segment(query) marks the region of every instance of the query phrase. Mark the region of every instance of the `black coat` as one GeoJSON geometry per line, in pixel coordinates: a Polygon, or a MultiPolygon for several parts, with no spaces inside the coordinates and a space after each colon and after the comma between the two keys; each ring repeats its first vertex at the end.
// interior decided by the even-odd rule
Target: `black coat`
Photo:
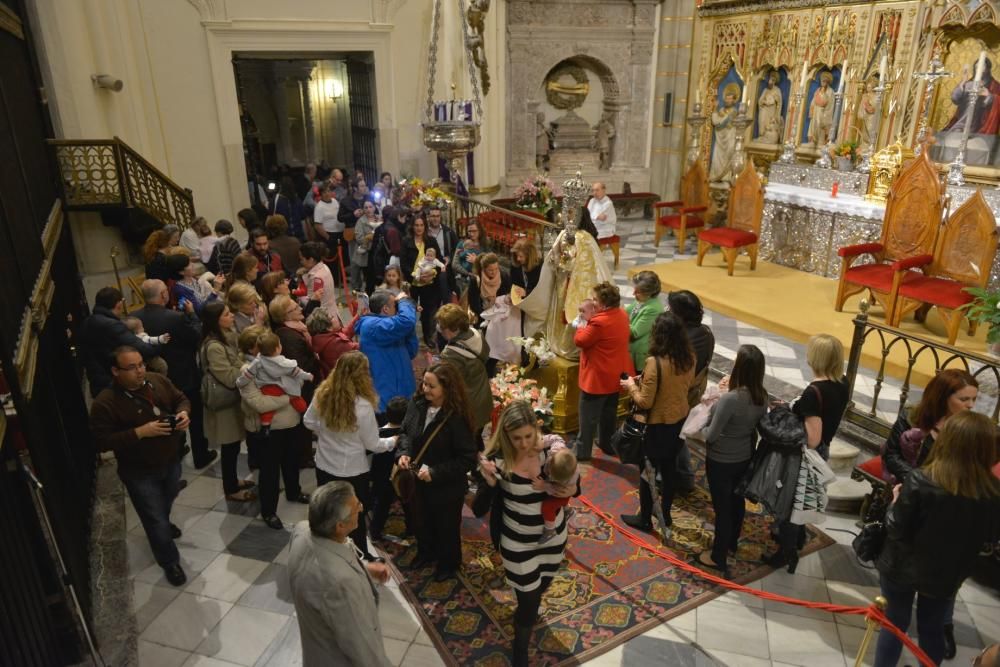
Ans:
{"type": "Polygon", "coordinates": [[[159,346],[159,353],[169,366],[167,376],[173,384],[186,394],[200,389],[201,374],[197,364],[197,356],[201,341],[201,323],[196,315],[168,309],[161,305],[147,304],[144,308],[132,314],[142,321],[146,333],[153,337],[169,333],[172,339],[166,344],[159,346]]]}
{"type": "Polygon", "coordinates": [[[521,266],[513,266],[511,270],[511,278],[512,284],[523,288],[526,295],[531,293],[539,282],[542,265],[541,263],[530,271],[521,266]]]}
{"type": "Polygon", "coordinates": [[[467,489],[467,473],[475,467],[477,462],[477,450],[473,434],[469,426],[461,416],[447,412],[443,407],[431,422],[424,428],[429,403],[421,397],[410,401],[402,426],[403,430],[397,446],[397,457],[405,455],[415,459],[430,436],[444,419],[442,427],[431,442],[423,456],[416,463],[416,469],[425,464],[431,469],[432,480],[428,482],[418,481],[420,485],[427,484],[428,490],[443,499],[464,497],[467,489]]]}
{"type": "Polygon", "coordinates": [[[878,571],[895,584],[913,589],[921,594],[940,599],[951,598],[972,571],[979,553],[986,544],[994,544],[1000,537],[1000,498],[974,499],[952,495],[934,483],[922,469],[916,469],[906,476],[898,500],[891,505],[886,515],[887,535],[885,545],[877,563],[878,571]]]}
{"type": "Polygon", "coordinates": [[[96,397],[101,390],[112,385],[112,376],[110,370],[113,361],[112,353],[115,348],[124,345],[129,345],[137,349],[146,361],[158,355],[157,349],[137,338],[114,312],[106,308],[96,306],[91,315],[82,323],[79,335],[81,353],[91,389],[92,396],[96,397]]]}
{"type": "MultiPolygon", "coordinates": [[[[900,441],[901,436],[913,427],[905,415],[900,415],[894,423],[884,446],[883,461],[883,467],[898,481],[904,480],[914,468],[907,460],[901,448],[900,441]]],[[[935,440],[928,433],[923,439],[915,463],[915,467],[920,467],[926,459],[935,440]]]]}

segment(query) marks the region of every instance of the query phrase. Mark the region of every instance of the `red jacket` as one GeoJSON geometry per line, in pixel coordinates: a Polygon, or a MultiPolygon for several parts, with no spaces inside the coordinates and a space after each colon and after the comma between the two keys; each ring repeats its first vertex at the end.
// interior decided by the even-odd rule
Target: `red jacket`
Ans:
{"type": "Polygon", "coordinates": [[[360,349],[358,343],[353,340],[356,319],[337,332],[326,332],[312,336],[312,347],[319,360],[322,374],[324,378],[331,373],[340,357],[347,352],[360,349]]]}
{"type": "Polygon", "coordinates": [[[574,344],[581,349],[579,375],[579,386],[581,390],[591,394],[610,394],[620,391],[620,379],[621,373],[636,374],[629,350],[630,328],[628,314],[620,307],[599,312],[592,317],[586,325],[578,329],[574,336],[574,344]]]}

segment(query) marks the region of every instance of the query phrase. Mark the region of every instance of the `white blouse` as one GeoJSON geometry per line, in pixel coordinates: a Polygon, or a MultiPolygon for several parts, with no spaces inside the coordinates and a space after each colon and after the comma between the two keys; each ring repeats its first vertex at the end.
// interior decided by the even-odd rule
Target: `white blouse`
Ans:
{"type": "Polygon", "coordinates": [[[354,477],[370,471],[368,452],[377,453],[390,451],[395,447],[396,441],[395,437],[379,438],[379,429],[376,419],[374,406],[367,400],[358,396],[355,401],[357,428],[353,431],[334,431],[329,428],[317,409],[315,399],[309,406],[303,418],[304,425],[315,433],[318,439],[315,461],[317,467],[327,473],[337,477],[354,477]]]}

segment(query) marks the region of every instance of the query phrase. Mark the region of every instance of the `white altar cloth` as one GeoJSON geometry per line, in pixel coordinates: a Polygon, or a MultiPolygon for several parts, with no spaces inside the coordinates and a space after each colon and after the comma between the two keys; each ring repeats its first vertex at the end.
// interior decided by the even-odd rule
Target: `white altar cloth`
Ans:
{"type": "Polygon", "coordinates": [[[830,192],[816,189],[793,185],[777,183],[769,183],[765,190],[765,199],[825,212],[860,217],[881,222],[884,216],[885,210],[885,205],[867,201],[861,196],[851,194],[841,193],[836,197],[831,197],[830,192]]]}

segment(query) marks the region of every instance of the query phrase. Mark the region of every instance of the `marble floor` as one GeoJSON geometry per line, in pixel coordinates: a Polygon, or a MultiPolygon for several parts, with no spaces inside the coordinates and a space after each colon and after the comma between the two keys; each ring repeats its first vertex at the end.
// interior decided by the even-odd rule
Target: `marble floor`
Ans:
{"type": "MultiPolygon", "coordinates": [[[[139,660],[141,667],[221,667],[235,665],[282,667],[301,664],[298,629],[287,586],[288,527],[306,517],[306,506],[280,501],[278,514],[286,524],[286,531],[272,531],[255,517],[256,504],[229,503],[223,498],[218,462],[201,472],[185,463],[184,476],[189,483],[176,502],[172,518],[184,532],[178,543],[189,582],[179,590],[167,584],[155,563],[133,509],[127,506],[129,565],[139,637],[139,660]]],[[[617,647],[587,663],[595,666],[658,665],[761,667],[788,665],[850,667],[863,634],[863,619],[789,607],[743,594],[728,593],[617,647]]],[[[867,604],[877,593],[878,574],[857,564],[849,545],[855,529],[854,517],[831,515],[821,527],[838,543],[803,559],[794,575],[778,571],[751,586],[808,600],[857,605],[867,604]]],[[[740,343],[756,343],[767,356],[770,379],[803,388],[809,376],[802,346],[715,313],[708,313],[717,339],[717,354],[732,359],[740,343]]],[[[380,609],[386,651],[394,665],[416,666],[444,664],[394,581],[388,582],[380,609]]],[[[985,644],[1000,641],[1000,594],[967,582],[960,592],[955,614],[959,654],[950,664],[967,665],[985,644]]],[[[659,249],[652,248],[651,221],[628,218],[618,222],[624,243],[617,279],[627,299],[631,294],[625,272],[632,266],[681,257],[672,238],[664,238],[659,249]]],[[[888,415],[898,410],[898,388],[883,387],[877,410],[888,415]]],[[[858,386],[859,394],[871,396],[875,378],[865,375],[869,382],[858,386]]],[[[315,487],[311,470],[301,474],[305,491],[315,487]]],[[[900,664],[917,665],[906,653],[900,664]]],[[[250,474],[241,458],[241,474],[250,474]]]]}

